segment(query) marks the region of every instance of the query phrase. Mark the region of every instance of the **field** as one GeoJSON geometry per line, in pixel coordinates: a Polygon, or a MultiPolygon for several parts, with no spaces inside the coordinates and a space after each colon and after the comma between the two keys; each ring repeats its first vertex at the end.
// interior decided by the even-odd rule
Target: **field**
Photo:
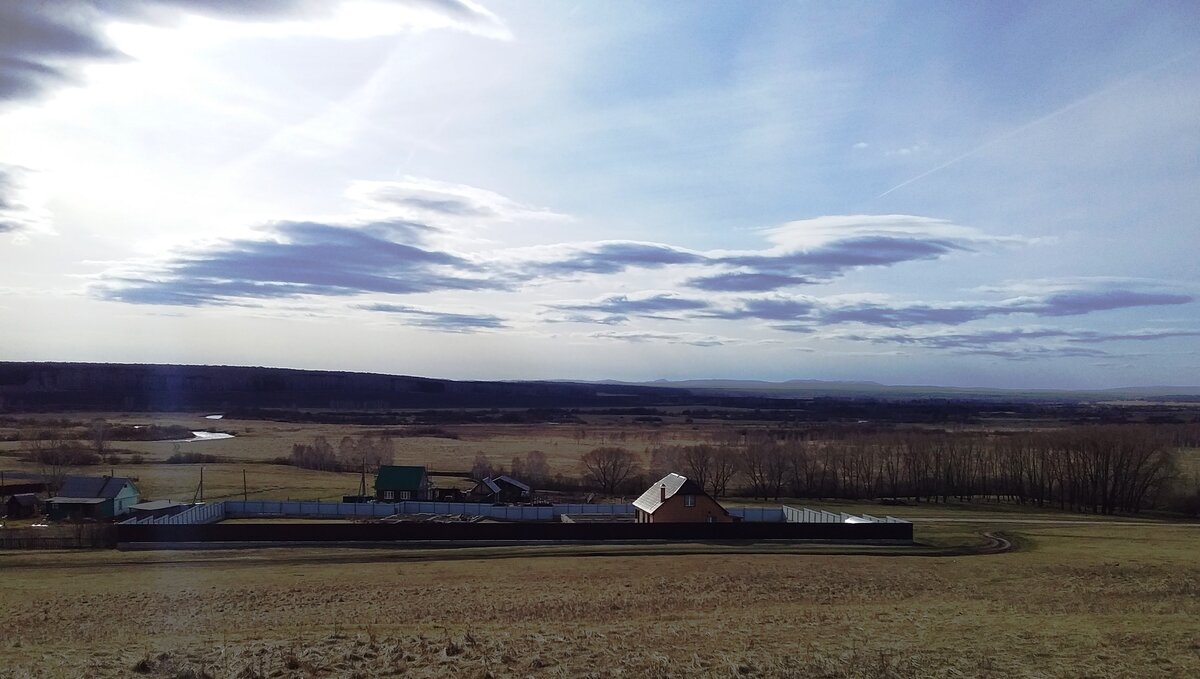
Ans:
{"type": "MultiPolygon", "coordinates": [[[[148,552],[0,552],[0,609],[7,613],[0,639],[0,677],[161,677],[165,678],[522,676],[903,677],[1200,677],[1200,526],[1141,517],[1105,517],[986,502],[887,507],[865,502],[804,502],[827,509],[895,515],[914,520],[919,543],[948,547],[981,544],[985,532],[1003,531],[1016,551],[987,555],[839,554],[836,546],[715,545],[489,548],[451,550],[321,549],[148,552]]],[[[203,465],[205,499],[242,496],[244,481],[250,498],[329,499],[357,491],[358,474],[311,471],[270,463],[297,443],[379,433],[381,427],[281,423],[252,420],[206,420],[200,415],[107,414],[108,421],[210,428],[237,434],[233,439],[186,443],[113,441],[119,462],[69,470],[134,476],[145,497],[190,500],[197,490],[201,465],[164,463],[175,452],[202,452],[219,458],[203,465]]],[[[532,450],[544,451],[552,473],[578,475],[580,456],[599,445],[620,445],[642,455],[654,445],[701,443],[730,424],[672,422],[653,427],[618,417],[596,416],[574,425],[446,425],[437,436],[395,437],[395,462],[465,472],[479,452],[501,465],[532,450]]],[[[37,471],[19,458],[29,442],[0,442],[0,469],[37,471]]],[[[1200,470],[1200,450],[1188,449],[1178,458],[1185,473],[1200,470]]],[[[7,424],[0,438],[21,431],[7,424]]],[[[85,423],[92,415],[67,415],[85,423]]]]}
{"type": "MultiPolygon", "coordinates": [[[[999,677],[1180,677],[1200,674],[1200,528],[1183,525],[1124,526],[1095,524],[1014,527],[1018,551],[998,555],[947,557],[851,556],[794,553],[733,554],[698,544],[694,553],[630,556],[540,556],[532,549],[513,559],[496,550],[421,552],[374,550],[257,550],[218,552],[0,552],[4,583],[0,598],[7,625],[0,642],[0,677],[119,676],[178,677],[586,676],[999,677]]],[[[969,542],[988,525],[920,525],[918,538],[932,542],[969,542]]]]}
{"type": "MultiPolygon", "coordinates": [[[[95,474],[107,473],[135,477],[144,497],[191,500],[200,480],[199,465],[162,463],[174,453],[201,453],[217,456],[222,462],[204,465],[206,500],[242,496],[244,470],[249,498],[327,500],[358,492],[359,476],[299,469],[284,465],[269,464],[273,459],[290,455],[294,443],[311,444],[315,437],[323,436],[335,446],[345,436],[377,435],[390,427],[355,425],[300,424],[254,420],[207,420],[200,414],[67,413],[51,417],[83,422],[99,416],[111,423],[181,425],[196,430],[213,430],[236,434],[232,439],[187,442],[151,441],[112,441],[108,447],[120,457],[119,463],[75,468],[70,473],[95,474]],[[130,464],[133,453],[143,457],[142,464],[130,464]]],[[[605,445],[622,445],[639,452],[660,443],[678,445],[702,442],[720,426],[689,425],[664,428],[630,426],[628,417],[599,417],[585,425],[449,425],[441,428],[450,436],[393,437],[396,464],[421,464],[434,471],[462,472],[470,470],[476,454],[483,453],[495,464],[507,467],[513,458],[538,449],[545,454],[551,473],[579,474],[579,458],[593,448],[605,445]]],[[[34,472],[35,466],[17,459],[20,452],[29,448],[29,441],[0,441],[0,468],[34,472]]],[[[20,428],[9,425],[7,432],[15,435],[20,428]]]]}

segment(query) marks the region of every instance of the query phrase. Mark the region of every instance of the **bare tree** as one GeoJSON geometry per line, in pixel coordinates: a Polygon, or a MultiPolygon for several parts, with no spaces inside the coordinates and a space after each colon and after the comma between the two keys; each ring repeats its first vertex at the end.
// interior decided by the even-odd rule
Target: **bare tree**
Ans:
{"type": "Polygon", "coordinates": [[[740,466],[736,450],[724,444],[715,449],[712,459],[712,471],[709,482],[713,497],[720,497],[726,495],[730,483],[740,470],[740,466]]]}
{"type": "Polygon", "coordinates": [[[535,486],[542,485],[550,476],[550,470],[545,453],[538,450],[534,450],[526,453],[522,470],[526,482],[535,486]]]}
{"type": "Polygon", "coordinates": [[[686,476],[704,488],[710,487],[715,449],[708,445],[684,446],[680,452],[679,459],[686,476]]]}
{"type": "Polygon", "coordinates": [[[634,454],[624,448],[614,447],[600,447],[592,450],[581,458],[581,462],[586,478],[597,486],[605,493],[609,495],[615,494],[617,488],[637,470],[639,465],[634,454]]]}
{"type": "Polygon", "coordinates": [[[472,478],[479,480],[496,475],[496,470],[488,456],[482,452],[478,452],[475,457],[471,471],[472,478]]]}
{"type": "Polygon", "coordinates": [[[97,455],[103,456],[107,444],[108,426],[107,422],[101,418],[95,418],[90,422],[89,429],[89,434],[92,444],[94,450],[97,455]]]}

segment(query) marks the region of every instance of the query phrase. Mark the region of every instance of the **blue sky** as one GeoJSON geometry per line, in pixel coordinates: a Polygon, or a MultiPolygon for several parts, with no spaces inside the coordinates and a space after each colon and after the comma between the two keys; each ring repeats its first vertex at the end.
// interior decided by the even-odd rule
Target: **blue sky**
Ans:
{"type": "Polygon", "coordinates": [[[1200,382],[1197,243],[1200,183],[1200,13],[1192,3],[824,3],[335,1],[57,0],[0,5],[0,344],[4,359],[247,364],[493,379],[813,378],[969,386],[1081,388],[1200,382]]]}

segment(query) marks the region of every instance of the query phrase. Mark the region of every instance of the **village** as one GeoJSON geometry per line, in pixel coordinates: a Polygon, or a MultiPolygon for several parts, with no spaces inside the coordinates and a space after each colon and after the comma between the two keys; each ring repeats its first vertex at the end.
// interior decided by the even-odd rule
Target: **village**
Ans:
{"type": "MultiPolygon", "coordinates": [[[[505,473],[438,488],[425,466],[381,465],[374,477],[372,494],[366,494],[367,476],[364,471],[359,494],[343,496],[340,502],[273,500],[196,502],[144,498],[131,477],[67,475],[53,489],[47,483],[27,480],[3,486],[7,520],[32,520],[25,532],[5,531],[18,544],[37,545],[36,531],[67,526],[106,526],[85,545],[142,548],[149,546],[210,546],[214,543],[320,543],[371,542],[401,544],[445,541],[470,545],[480,541],[666,540],[727,539],[829,540],[889,544],[912,544],[912,523],[895,518],[829,512],[801,507],[725,507],[696,482],[676,472],[666,474],[631,502],[552,503],[528,484],[505,473]]],[[[48,536],[45,546],[65,546],[48,536]]]]}

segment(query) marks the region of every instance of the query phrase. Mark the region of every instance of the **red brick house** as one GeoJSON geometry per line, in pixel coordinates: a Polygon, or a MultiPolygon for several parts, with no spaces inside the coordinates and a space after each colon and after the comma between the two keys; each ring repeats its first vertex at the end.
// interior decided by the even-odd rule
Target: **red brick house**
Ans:
{"type": "Polygon", "coordinates": [[[736,519],[731,515],[696,483],[679,474],[671,473],[654,484],[633,502],[636,512],[636,523],[693,522],[732,522],[736,519]]]}

